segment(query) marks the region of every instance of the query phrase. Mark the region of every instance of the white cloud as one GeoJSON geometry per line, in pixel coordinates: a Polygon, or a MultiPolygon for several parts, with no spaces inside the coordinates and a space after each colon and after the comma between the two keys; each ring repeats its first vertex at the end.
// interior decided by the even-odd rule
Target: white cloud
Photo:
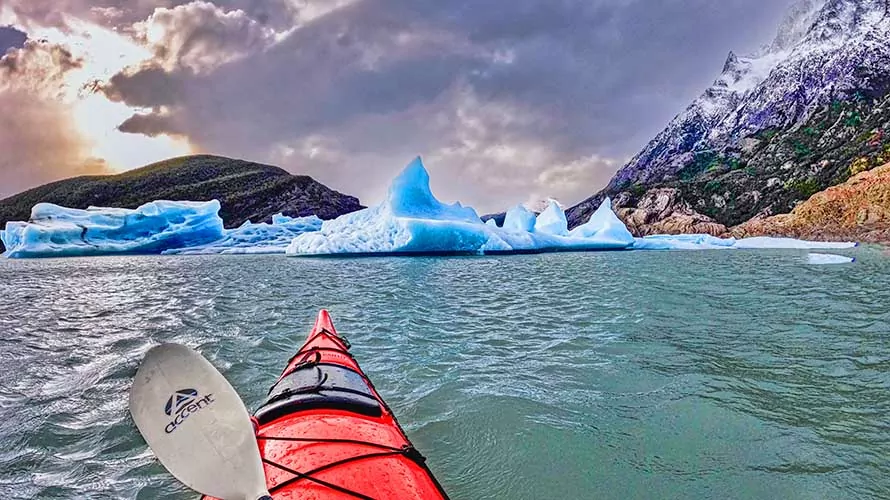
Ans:
{"type": "Polygon", "coordinates": [[[151,47],[155,55],[154,62],[168,71],[186,68],[195,73],[207,73],[224,64],[237,60],[255,52],[263,50],[276,40],[274,30],[251,18],[242,10],[227,11],[209,2],[198,1],[172,8],[157,8],[148,19],[135,25],[134,29],[138,38],[151,47]]]}

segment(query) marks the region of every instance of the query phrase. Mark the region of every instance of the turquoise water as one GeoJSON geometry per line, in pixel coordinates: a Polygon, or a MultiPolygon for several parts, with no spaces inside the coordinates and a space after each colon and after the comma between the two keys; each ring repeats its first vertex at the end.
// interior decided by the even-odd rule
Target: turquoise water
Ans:
{"type": "Polygon", "coordinates": [[[173,340],[197,348],[223,371],[253,408],[309,330],[318,308],[329,308],[338,329],[352,340],[353,351],[454,499],[542,499],[752,498],[819,499],[890,497],[890,257],[873,247],[843,252],[860,258],[853,266],[808,266],[803,251],[628,252],[461,258],[303,260],[276,256],[136,257],[18,261],[0,260],[0,490],[5,498],[193,498],[152,461],[125,408],[130,381],[143,354],[154,344],[173,340]]]}

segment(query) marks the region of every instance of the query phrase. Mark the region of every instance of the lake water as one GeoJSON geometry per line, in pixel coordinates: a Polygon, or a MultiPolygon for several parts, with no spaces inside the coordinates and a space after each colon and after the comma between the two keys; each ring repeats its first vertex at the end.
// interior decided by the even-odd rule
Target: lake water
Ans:
{"type": "Polygon", "coordinates": [[[353,351],[453,499],[647,499],[652,498],[795,499],[890,498],[890,258],[877,247],[842,252],[859,257],[853,266],[810,266],[798,251],[628,252],[449,258],[294,259],[281,256],[131,257],[0,261],[0,491],[4,498],[193,498],[152,460],[125,407],[131,379],[144,353],[156,343],[174,341],[197,348],[223,371],[253,409],[308,332],[319,308],[329,308],[338,329],[352,341],[353,351]]]}

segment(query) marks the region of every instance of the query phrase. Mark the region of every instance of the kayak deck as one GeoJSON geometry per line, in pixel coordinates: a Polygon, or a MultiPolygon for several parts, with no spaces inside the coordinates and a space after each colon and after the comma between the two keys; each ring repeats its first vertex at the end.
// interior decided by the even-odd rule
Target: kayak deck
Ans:
{"type": "Polygon", "coordinates": [[[336,333],[327,310],[321,310],[306,342],[291,360],[254,416],[258,444],[263,461],[268,489],[275,500],[372,499],[376,500],[443,499],[448,497],[426,465],[424,457],[413,447],[391,411],[349,352],[349,344],[336,333]]]}

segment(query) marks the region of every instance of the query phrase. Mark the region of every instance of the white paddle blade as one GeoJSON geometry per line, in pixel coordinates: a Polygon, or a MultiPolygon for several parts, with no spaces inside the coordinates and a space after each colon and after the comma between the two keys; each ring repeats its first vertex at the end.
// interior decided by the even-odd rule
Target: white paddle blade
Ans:
{"type": "Polygon", "coordinates": [[[186,346],[175,344],[164,344],[150,349],[138,370],[129,397],[130,412],[139,430],[156,456],[172,475],[196,492],[226,500],[256,500],[268,495],[264,472],[252,424],[245,406],[232,386],[204,357],[186,346]]]}

